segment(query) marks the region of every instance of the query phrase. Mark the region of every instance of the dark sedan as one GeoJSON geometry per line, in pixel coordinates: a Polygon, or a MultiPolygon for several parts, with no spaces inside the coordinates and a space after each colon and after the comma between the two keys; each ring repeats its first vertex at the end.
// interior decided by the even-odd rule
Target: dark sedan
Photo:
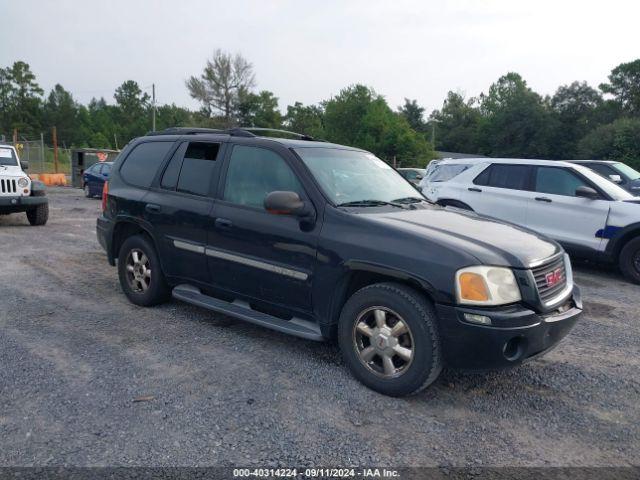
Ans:
{"type": "Polygon", "coordinates": [[[83,175],[83,187],[85,194],[85,196],[89,198],[97,196],[101,196],[104,184],[108,179],[113,163],[114,162],[104,162],[102,163],[97,163],[92,165],[86,169],[83,175]]]}

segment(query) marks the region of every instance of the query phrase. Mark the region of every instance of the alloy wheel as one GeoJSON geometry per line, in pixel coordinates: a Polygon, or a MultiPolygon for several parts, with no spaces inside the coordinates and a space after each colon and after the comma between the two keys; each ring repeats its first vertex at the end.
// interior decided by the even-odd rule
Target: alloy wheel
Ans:
{"type": "Polygon", "coordinates": [[[394,311],[382,306],[366,308],[358,316],[354,325],[353,333],[354,347],[361,363],[369,370],[379,376],[386,378],[393,378],[402,375],[412,363],[415,346],[410,328],[406,321],[394,311]]]}
{"type": "Polygon", "coordinates": [[[149,260],[143,251],[139,249],[132,249],[129,253],[126,260],[126,276],[129,287],[134,291],[139,293],[143,293],[147,291],[150,285],[151,279],[151,272],[149,260]]]}

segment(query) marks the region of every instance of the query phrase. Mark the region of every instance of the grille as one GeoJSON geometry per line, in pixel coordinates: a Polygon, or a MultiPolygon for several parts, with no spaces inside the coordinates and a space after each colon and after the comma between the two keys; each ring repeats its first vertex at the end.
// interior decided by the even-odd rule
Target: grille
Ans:
{"type": "Polygon", "coordinates": [[[564,256],[559,256],[558,258],[539,266],[532,268],[532,269],[540,299],[545,303],[561,292],[567,286],[566,268],[564,260],[564,256]],[[550,278],[552,281],[548,282],[550,278]]]}
{"type": "Polygon", "coordinates": [[[5,194],[17,193],[17,188],[16,181],[15,179],[0,179],[0,193],[5,194]]]}

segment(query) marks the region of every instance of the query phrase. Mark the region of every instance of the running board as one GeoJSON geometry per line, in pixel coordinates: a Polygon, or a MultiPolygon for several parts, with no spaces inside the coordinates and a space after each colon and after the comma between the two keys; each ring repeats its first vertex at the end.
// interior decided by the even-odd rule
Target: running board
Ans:
{"type": "Polygon", "coordinates": [[[326,340],[321,333],[318,325],[306,320],[300,319],[295,317],[288,321],[254,310],[246,303],[237,300],[233,302],[227,302],[204,294],[197,288],[190,285],[183,284],[175,287],[172,292],[172,296],[176,299],[220,313],[222,313],[245,321],[281,332],[311,340],[320,341],[326,340]]]}

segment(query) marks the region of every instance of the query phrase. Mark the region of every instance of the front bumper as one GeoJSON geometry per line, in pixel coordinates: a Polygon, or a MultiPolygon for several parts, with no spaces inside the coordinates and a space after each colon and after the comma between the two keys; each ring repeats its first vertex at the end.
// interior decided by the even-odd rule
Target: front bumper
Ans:
{"type": "Polygon", "coordinates": [[[527,360],[545,353],[557,345],[571,330],[582,313],[582,303],[580,291],[576,285],[572,294],[561,309],[543,315],[521,306],[513,306],[491,309],[482,309],[444,305],[436,305],[439,318],[443,354],[446,365],[452,368],[467,370],[478,371],[516,366],[527,360]],[[466,312],[490,317],[493,325],[489,326],[471,323],[464,318],[466,312]]]}
{"type": "Polygon", "coordinates": [[[39,205],[48,203],[48,198],[45,196],[0,196],[0,210],[4,212],[20,212],[28,210],[39,205]]]}

